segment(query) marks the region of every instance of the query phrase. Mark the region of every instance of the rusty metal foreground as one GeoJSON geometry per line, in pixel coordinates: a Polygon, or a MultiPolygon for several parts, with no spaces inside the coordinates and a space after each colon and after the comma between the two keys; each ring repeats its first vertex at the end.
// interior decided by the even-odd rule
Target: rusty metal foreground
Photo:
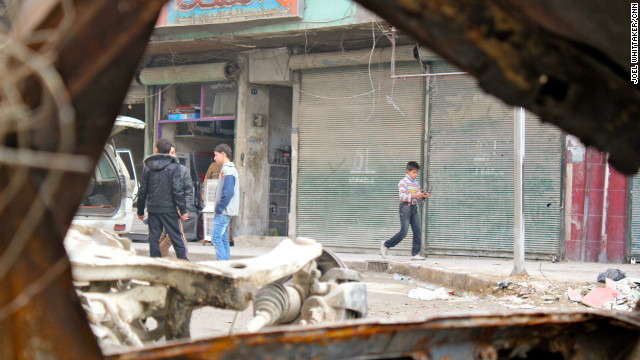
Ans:
{"type": "Polygon", "coordinates": [[[4,58],[8,60],[0,65],[0,154],[4,160],[0,162],[0,359],[98,359],[102,356],[73,287],[69,262],[63,247],[63,239],[89,182],[92,170],[104,146],[152,31],[159,12],[166,0],[24,0],[10,35],[2,34],[4,58]]]}
{"type": "Polygon", "coordinates": [[[311,328],[295,327],[260,333],[235,335],[145,349],[124,354],[109,354],[106,358],[110,360],[157,359],[394,359],[467,359],[486,360],[509,359],[563,359],[567,360],[588,359],[640,359],[640,322],[637,313],[587,312],[505,314],[503,315],[492,315],[431,317],[422,321],[400,322],[372,322],[360,321],[348,324],[311,328]]]}
{"type": "MultiPolygon", "coordinates": [[[[73,288],[69,264],[62,241],[90,178],[91,166],[96,163],[153,28],[158,13],[165,0],[26,0],[7,46],[3,48],[8,62],[2,65],[0,96],[2,102],[0,140],[4,162],[0,162],[0,359],[96,359],[103,358],[73,288]],[[49,161],[53,159],[70,159],[74,161],[49,161]],[[24,154],[32,162],[24,164],[24,154]]],[[[535,10],[527,9],[527,3],[560,4],[570,9],[590,9],[597,3],[616,10],[618,2],[578,2],[568,0],[506,1],[401,0],[395,1],[359,0],[480,79],[483,88],[513,105],[523,105],[601,149],[611,152],[611,162],[627,174],[635,171],[640,163],[640,94],[629,86],[625,70],[595,43],[574,44],[548,36],[549,28],[527,27],[535,10]]],[[[423,359],[461,358],[488,359],[514,358],[625,359],[640,359],[638,321],[627,315],[603,313],[579,313],[575,314],[541,314],[435,318],[422,322],[400,323],[359,323],[308,330],[300,328],[183,343],[108,357],[112,359],[261,359],[323,359],[411,357],[423,359]]],[[[600,23],[584,16],[578,27],[600,23]]],[[[614,47],[627,48],[628,42],[622,38],[614,47]]],[[[588,34],[598,34],[613,27],[604,26],[588,34]]]]}

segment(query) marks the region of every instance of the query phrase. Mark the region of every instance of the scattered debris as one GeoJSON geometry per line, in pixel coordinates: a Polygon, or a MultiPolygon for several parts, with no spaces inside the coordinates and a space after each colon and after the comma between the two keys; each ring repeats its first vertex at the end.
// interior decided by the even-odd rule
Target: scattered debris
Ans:
{"type": "Polygon", "coordinates": [[[615,303],[616,297],[620,294],[619,290],[607,287],[602,288],[596,288],[592,290],[582,299],[582,303],[588,306],[595,308],[602,308],[606,304],[611,303],[615,303]]]}
{"type": "Polygon", "coordinates": [[[608,268],[607,268],[605,272],[599,274],[597,278],[598,283],[599,282],[604,283],[606,278],[612,279],[614,281],[618,281],[626,277],[626,274],[622,271],[618,269],[608,268]]]}
{"type": "Polygon", "coordinates": [[[405,280],[406,277],[403,275],[399,275],[401,274],[394,273],[393,276],[394,280],[402,281],[405,280]]]}
{"type": "Polygon", "coordinates": [[[422,300],[448,300],[449,296],[446,289],[442,287],[435,290],[431,290],[424,288],[418,287],[420,288],[412,289],[410,290],[408,295],[410,298],[422,300]]]}
{"type": "Polygon", "coordinates": [[[501,300],[505,300],[520,304],[523,303],[524,303],[525,300],[515,295],[508,295],[510,296],[505,296],[499,299],[501,300]]]}
{"type": "Polygon", "coordinates": [[[504,307],[512,309],[531,309],[535,308],[535,306],[530,304],[522,304],[518,305],[501,303],[504,307]]]}
{"type": "Polygon", "coordinates": [[[508,288],[509,285],[513,283],[512,282],[508,280],[505,280],[498,283],[498,287],[501,289],[505,289],[508,288]]]}
{"type": "Polygon", "coordinates": [[[525,285],[519,289],[518,290],[517,295],[520,297],[524,298],[528,298],[537,292],[534,286],[530,286],[526,284],[525,285]]]}
{"type": "Polygon", "coordinates": [[[636,305],[640,299],[640,289],[636,279],[623,278],[617,282],[607,278],[605,287],[598,287],[594,284],[582,287],[581,290],[568,287],[567,294],[568,299],[574,302],[597,308],[618,310],[619,311],[631,311],[636,305]]]}
{"type": "Polygon", "coordinates": [[[581,302],[583,298],[582,294],[580,292],[569,287],[567,291],[567,295],[569,299],[570,300],[576,302],[581,302]]]}

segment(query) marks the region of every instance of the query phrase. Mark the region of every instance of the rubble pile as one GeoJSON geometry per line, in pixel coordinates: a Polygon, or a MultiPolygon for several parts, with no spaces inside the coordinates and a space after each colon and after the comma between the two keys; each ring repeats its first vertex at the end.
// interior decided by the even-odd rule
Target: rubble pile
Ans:
{"type": "Polygon", "coordinates": [[[622,311],[631,311],[636,305],[640,299],[640,279],[623,278],[623,279],[616,281],[606,278],[604,287],[597,285],[592,285],[584,286],[579,289],[568,288],[567,293],[569,300],[590,307],[600,309],[608,309],[622,311]]]}
{"type": "Polygon", "coordinates": [[[536,307],[543,307],[549,304],[555,304],[567,306],[589,307],[596,309],[604,309],[622,311],[632,311],[640,300],[640,278],[626,278],[624,273],[616,269],[606,269],[608,270],[598,275],[597,282],[586,284],[577,288],[558,286],[552,283],[526,282],[513,283],[507,280],[499,282],[493,289],[493,294],[489,295],[487,299],[494,299],[507,308],[518,309],[530,309],[536,307]],[[603,281],[604,285],[599,283],[603,281]]]}

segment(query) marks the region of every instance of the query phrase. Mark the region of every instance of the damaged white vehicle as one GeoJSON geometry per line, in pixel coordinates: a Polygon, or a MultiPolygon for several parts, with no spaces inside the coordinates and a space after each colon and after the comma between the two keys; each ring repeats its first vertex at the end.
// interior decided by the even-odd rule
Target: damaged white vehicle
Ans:
{"type": "Polygon", "coordinates": [[[254,317],[247,326],[246,331],[256,331],[268,325],[293,323],[315,324],[366,317],[368,304],[366,287],[358,272],[347,269],[339,259],[312,239],[284,240],[270,252],[261,256],[242,260],[191,262],[170,258],[154,258],[139,256],[130,248],[130,241],[110,232],[85,226],[73,225],[66,236],[65,246],[72,263],[72,272],[78,294],[87,313],[92,328],[102,347],[130,345],[139,346],[154,340],[189,338],[189,327],[192,311],[203,306],[211,306],[223,309],[244,310],[253,302],[254,317]]]}
{"type": "MultiPolygon", "coordinates": [[[[116,150],[114,145],[108,143],[104,148],[93,173],[91,180],[73,220],[74,224],[89,226],[107,230],[120,234],[125,234],[131,231],[135,213],[133,206],[134,196],[137,192],[137,184],[136,175],[132,164],[127,165],[121,154],[124,150],[116,150]]],[[[110,137],[115,135],[129,128],[136,129],[144,129],[145,125],[143,121],[133,118],[119,115],[116,119],[110,137]]],[[[132,162],[132,156],[129,151],[127,161],[132,162]]]]}

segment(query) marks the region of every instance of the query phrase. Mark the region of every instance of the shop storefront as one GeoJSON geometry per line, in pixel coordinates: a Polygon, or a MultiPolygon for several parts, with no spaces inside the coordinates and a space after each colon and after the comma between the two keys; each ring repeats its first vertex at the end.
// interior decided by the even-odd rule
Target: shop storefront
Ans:
{"type": "MultiPolygon", "coordinates": [[[[195,191],[194,203],[190,205],[190,213],[197,214],[204,206],[202,198],[205,176],[210,165],[214,160],[214,147],[225,142],[234,149],[237,100],[237,85],[224,76],[224,64],[206,64],[204,65],[191,65],[169,68],[145,68],[140,75],[141,82],[152,91],[151,105],[153,109],[152,117],[153,141],[164,137],[175,144],[177,155],[181,163],[189,168],[195,191]]],[[[190,241],[206,238],[210,224],[205,224],[205,217],[200,213],[198,217],[191,217],[185,224],[185,233],[190,241]]]]}
{"type": "MultiPolygon", "coordinates": [[[[483,92],[468,75],[442,75],[432,77],[429,87],[430,111],[427,178],[434,195],[428,200],[426,242],[429,254],[445,254],[499,256],[512,256],[514,233],[514,108],[483,92]]],[[[525,226],[525,255],[530,258],[551,258],[561,254],[562,216],[562,171],[563,135],[559,129],[541,122],[529,112],[525,114],[524,206],[525,226]]],[[[431,65],[433,74],[458,71],[442,62],[436,62],[431,65]]]]}
{"type": "MultiPolygon", "coordinates": [[[[389,63],[378,64],[305,70],[301,72],[299,130],[298,212],[298,236],[312,237],[328,246],[353,249],[378,247],[380,241],[393,235],[399,229],[397,190],[398,181],[404,176],[406,162],[421,160],[425,118],[424,79],[392,80],[389,63]]],[[[401,63],[396,64],[398,70],[414,73],[420,71],[419,62],[413,64],[401,63]]]]}
{"type": "MultiPolygon", "coordinates": [[[[370,65],[305,68],[300,71],[299,160],[297,195],[297,235],[312,237],[331,247],[376,251],[381,241],[389,238],[399,230],[397,184],[404,174],[406,163],[411,160],[418,161],[424,166],[421,175],[422,186],[432,188],[433,196],[421,207],[424,237],[428,254],[511,256],[513,251],[514,195],[513,173],[514,155],[514,109],[481,91],[470,77],[463,75],[450,75],[415,78],[391,78],[391,63],[379,62],[370,65]]],[[[527,257],[546,258],[560,256],[562,243],[562,177],[563,135],[560,130],[542,123],[531,114],[527,114],[524,193],[525,201],[526,249],[527,257]]],[[[422,73],[430,66],[431,73],[446,73],[458,71],[440,60],[421,65],[417,60],[395,63],[395,75],[422,73]]],[[[397,248],[408,251],[411,241],[405,241],[397,248]]]]}

